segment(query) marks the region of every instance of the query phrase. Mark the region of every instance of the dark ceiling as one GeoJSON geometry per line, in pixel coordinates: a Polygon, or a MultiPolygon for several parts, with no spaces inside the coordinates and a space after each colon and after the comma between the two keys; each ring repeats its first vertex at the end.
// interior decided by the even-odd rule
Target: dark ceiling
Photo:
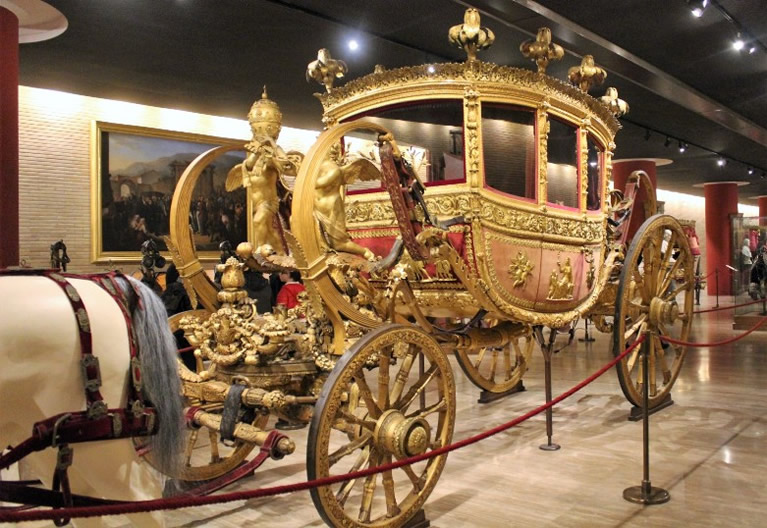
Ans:
{"type": "Polygon", "coordinates": [[[484,24],[496,32],[496,45],[480,55],[481,59],[508,65],[534,67],[518,51],[519,44],[543,25],[553,28],[554,39],[568,51],[564,60],[549,68],[549,74],[560,78],[588,52],[609,71],[607,83],[592,93],[599,97],[607,86],[615,86],[632,107],[617,138],[616,158],[651,157],[672,158],[675,164],[659,169],[660,186],[666,189],[701,194],[691,184],[719,180],[750,180],[752,185],[741,190],[742,197],[767,193],[767,94],[767,1],[720,0],[708,6],[701,18],[693,18],[685,0],[540,0],[479,0],[469,3],[459,0],[215,0],[47,0],[68,18],[69,30],[53,40],[20,46],[20,82],[24,85],[242,119],[265,83],[282,109],[286,126],[320,129],[321,104],[311,95],[321,87],[305,83],[304,71],[321,46],[349,64],[348,80],[371,72],[376,63],[388,68],[422,63],[464,60],[464,53],[447,42],[447,29],[461,22],[467,6],[478,7],[484,24]],[[730,44],[738,31],[755,39],[756,53],[736,52],[730,44]],[[716,166],[717,152],[731,159],[724,168],[716,166]],[[677,151],[678,139],[692,145],[683,155],[677,151]],[[361,46],[353,53],[346,44],[353,37],[361,46]],[[674,140],[665,148],[666,135],[674,140]],[[747,167],[757,167],[749,177],[747,167]]]}

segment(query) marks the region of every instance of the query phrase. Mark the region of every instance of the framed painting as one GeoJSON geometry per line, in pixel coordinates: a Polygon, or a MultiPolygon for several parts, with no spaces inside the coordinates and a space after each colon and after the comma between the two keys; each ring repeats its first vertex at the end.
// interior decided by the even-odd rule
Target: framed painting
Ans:
{"type": "MultiPolygon", "coordinates": [[[[139,261],[141,244],[152,238],[167,256],[167,247],[162,237],[169,235],[169,217],[174,190],[185,169],[201,154],[217,146],[245,146],[243,141],[94,121],[92,132],[91,201],[92,229],[91,260],[95,263],[139,261]]],[[[198,254],[204,260],[216,260],[219,255],[218,247],[222,241],[229,240],[234,248],[238,243],[251,239],[247,196],[244,187],[228,193],[224,188],[228,170],[245,159],[245,151],[234,150],[216,159],[202,172],[193,192],[189,222],[198,254]]]]}

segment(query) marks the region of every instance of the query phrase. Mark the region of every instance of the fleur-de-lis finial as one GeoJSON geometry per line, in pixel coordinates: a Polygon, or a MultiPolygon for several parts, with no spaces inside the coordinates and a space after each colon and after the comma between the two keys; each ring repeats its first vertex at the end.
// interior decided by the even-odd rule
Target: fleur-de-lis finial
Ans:
{"type": "Polygon", "coordinates": [[[449,41],[464,49],[468,56],[468,61],[475,61],[477,52],[481,50],[489,48],[493,43],[495,38],[494,33],[488,28],[480,26],[480,14],[476,9],[470,8],[465,11],[463,24],[452,26],[449,31],[449,41]]]}
{"type": "Polygon", "coordinates": [[[520,45],[520,50],[524,56],[534,61],[537,65],[538,69],[538,73],[544,74],[550,61],[561,60],[564,54],[564,50],[560,45],[552,43],[550,29],[546,27],[538,28],[538,31],[535,40],[527,40],[520,45]]]}
{"type": "Polygon", "coordinates": [[[629,106],[627,102],[619,98],[617,89],[614,87],[609,87],[604,96],[600,97],[600,101],[607,106],[610,111],[617,117],[627,114],[629,111],[629,106]]]}
{"type": "Polygon", "coordinates": [[[568,78],[572,84],[576,85],[583,91],[587,93],[593,86],[602,84],[607,76],[606,71],[595,64],[594,59],[592,55],[585,55],[582,60],[581,65],[577,67],[573,67],[568,70],[568,78]]]}

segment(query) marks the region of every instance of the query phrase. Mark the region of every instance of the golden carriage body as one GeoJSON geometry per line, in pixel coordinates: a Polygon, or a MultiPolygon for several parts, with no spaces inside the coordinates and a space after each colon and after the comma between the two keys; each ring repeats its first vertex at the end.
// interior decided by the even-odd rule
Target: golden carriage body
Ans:
{"type": "MultiPolygon", "coordinates": [[[[321,95],[326,129],[303,158],[280,154],[273,141],[254,140],[253,152],[268,142],[271,167],[296,174],[289,223],[282,221],[286,255],[273,254],[266,244],[237,248],[245,263],[228,262],[219,292],[205,277],[191,247],[186,224],[191,187],[206,164],[231,147],[220,147],[200,156],[181,177],[172,206],[171,244],[178,269],[207,311],[200,317],[174,318],[197,348],[198,372],[182,371],[186,395],[199,411],[193,421],[209,429],[210,460],[195,466],[192,455],[199,430],[190,442],[184,479],[204,479],[233,469],[265,438],[269,415],[276,415],[286,426],[310,423],[306,465],[310,479],[342,473],[427,452],[450,443],[455,417],[455,386],[447,353],[452,351],[469,379],[488,392],[504,393],[517,384],[529,366],[535,328],[563,329],[582,317],[592,317],[602,331],[612,331],[614,354],[651,328],[650,388],[643,388],[635,354],[620,362],[617,373],[625,396],[636,405],[648,389],[652,406],[661,403],[673,385],[684,357],[684,348],[663,346],[657,336],[688,337],[693,300],[692,257],[681,227],[671,216],[650,216],[630,242],[626,232],[634,191],[644,181],[637,174],[624,195],[608,194],[618,112],[626,109],[615,93],[599,101],[586,93],[601,70],[587,59],[571,76],[577,88],[545,75],[546,63],[562,55],[544,31],[522,48],[539,64],[536,72],[476,61],[476,51],[492,40],[492,32],[480,27],[477,12],[469,9],[465,23],[480,30],[450,34],[469,51],[469,60],[461,64],[437,64],[378,71],[336,89],[324,76],[328,93],[321,95]],[[260,316],[243,297],[241,267],[267,271],[298,269],[307,286],[307,300],[296,309],[260,316]],[[253,411],[235,430],[233,451],[223,455],[217,445],[223,407],[234,384],[246,385],[237,403],[253,411]],[[367,188],[352,185],[352,177],[365,171],[367,188]]],[[[444,454],[414,466],[311,491],[323,520],[337,526],[400,526],[418,511],[437,482],[445,462],[444,454]]],[[[309,68],[337,73],[326,51],[309,68]]]]}

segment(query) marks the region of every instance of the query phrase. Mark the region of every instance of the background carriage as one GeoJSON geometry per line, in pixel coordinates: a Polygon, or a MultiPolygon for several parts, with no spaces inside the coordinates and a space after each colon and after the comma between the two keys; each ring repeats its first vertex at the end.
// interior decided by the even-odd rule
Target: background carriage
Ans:
{"type": "MultiPolygon", "coordinates": [[[[231,259],[224,267],[220,291],[207,279],[194,251],[187,221],[192,188],[204,167],[231,147],[219,147],[200,156],[181,177],[171,209],[171,251],[200,310],[171,319],[196,348],[197,370],[180,369],[194,430],[189,433],[181,479],[204,480],[223,475],[240,465],[254,447],[267,441],[271,415],[283,430],[310,424],[307,451],[308,478],[338,474],[427,452],[451,442],[456,407],[453,374],[448,356],[452,354],[471,381],[488,393],[508,393],[523,378],[541,328],[561,329],[589,316],[600,330],[611,332],[616,355],[649,329],[649,387],[643,387],[636,352],[618,364],[618,380],[628,400],[637,406],[645,389],[654,407],[666,398],[680,370],[685,348],[661,344],[658,335],[687,339],[692,318],[693,259],[681,226],[672,217],[654,214],[654,191],[640,172],[632,176],[626,190],[609,191],[617,116],[628,108],[612,89],[598,101],[587,92],[605,73],[588,57],[570,72],[571,85],[545,75],[546,65],[563,54],[546,29],[520,48],[539,65],[536,72],[476,61],[476,52],[493,42],[492,32],[480,26],[477,12],[469,9],[464,23],[450,30],[451,39],[466,49],[470,59],[461,64],[434,64],[377,72],[334,89],[331,80],[345,69],[324,50],[308,69],[329,91],[321,96],[327,128],[305,156],[282,155],[272,141],[268,150],[284,173],[297,175],[292,188],[292,214],[281,222],[284,252],[264,244],[237,249],[245,264],[231,259]],[[307,300],[294,309],[259,316],[241,288],[243,266],[262,271],[299,269],[307,286],[307,300]],[[649,195],[642,212],[631,207],[640,186],[649,195]],[[634,213],[647,217],[635,234],[627,230],[634,213]],[[333,216],[340,202],[344,214],[333,216]]],[[[323,520],[337,526],[391,526],[403,524],[420,509],[440,476],[445,456],[311,493],[323,520]]],[[[264,98],[251,111],[256,120],[274,110],[264,98]]],[[[290,454],[295,445],[283,438],[276,455],[290,454]]],[[[254,138],[254,157],[265,143],[254,138]]]]}

